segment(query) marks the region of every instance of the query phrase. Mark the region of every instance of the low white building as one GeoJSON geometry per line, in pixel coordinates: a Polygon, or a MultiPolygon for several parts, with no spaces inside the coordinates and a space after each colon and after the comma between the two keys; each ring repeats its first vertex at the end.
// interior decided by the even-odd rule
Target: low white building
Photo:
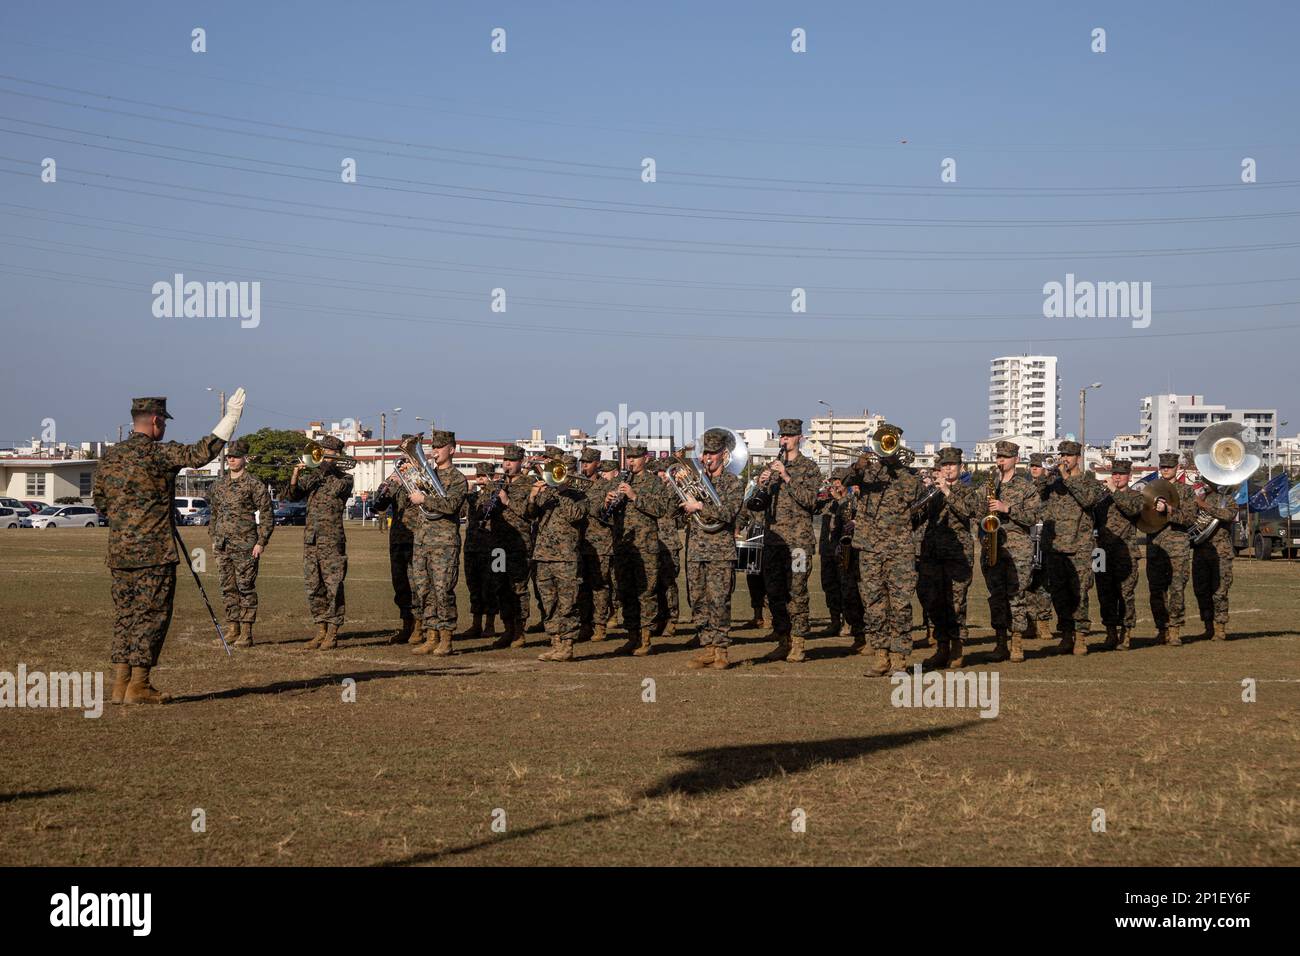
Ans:
{"type": "Polygon", "coordinates": [[[1142,398],[1140,406],[1140,443],[1134,446],[1134,461],[1154,466],[1161,452],[1189,452],[1202,431],[1210,425],[1225,421],[1238,422],[1253,428],[1262,447],[1264,464],[1271,465],[1278,462],[1277,409],[1247,408],[1228,408],[1223,405],[1207,404],[1203,395],[1158,394],[1142,398]]]}
{"type": "Polygon", "coordinates": [[[92,503],[92,488],[94,475],[98,462],[92,459],[31,458],[12,457],[0,459],[0,496],[39,501],[52,506],[58,498],[75,497],[87,504],[92,503]]]}
{"type": "Polygon", "coordinates": [[[1055,453],[1056,444],[1055,440],[1039,436],[1019,435],[1005,435],[1007,436],[992,437],[976,442],[973,459],[980,462],[991,462],[995,459],[996,444],[1000,441],[1011,441],[1019,446],[1019,454],[1022,461],[1027,460],[1032,453],[1055,453]]]}

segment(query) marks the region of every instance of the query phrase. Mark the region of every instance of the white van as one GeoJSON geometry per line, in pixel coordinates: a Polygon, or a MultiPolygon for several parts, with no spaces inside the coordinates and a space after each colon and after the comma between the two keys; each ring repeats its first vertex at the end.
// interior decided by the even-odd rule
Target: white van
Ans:
{"type": "Polygon", "coordinates": [[[195,513],[199,510],[208,507],[207,499],[195,497],[176,497],[174,500],[174,505],[177,512],[182,518],[195,513]]]}

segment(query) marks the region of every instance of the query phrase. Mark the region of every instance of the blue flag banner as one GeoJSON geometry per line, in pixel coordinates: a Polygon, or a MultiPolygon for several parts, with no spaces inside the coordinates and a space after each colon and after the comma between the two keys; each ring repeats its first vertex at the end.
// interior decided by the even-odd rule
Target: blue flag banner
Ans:
{"type": "Polygon", "coordinates": [[[1153,480],[1159,476],[1159,472],[1154,470],[1131,483],[1130,487],[1138,487],[1153,480]]]}
{"type": "Polygon", "coordinates": [[[1235,498],[1235,503],[1239,506],[1248,504],[1248,484],[1246,480],[1243,480],[1239,488],[1235,498]]]}
{"type": "Polygon", "coordinates": [[[1280,503],[1280,508],[1287,508],[1290,502],[1289,485],[1286,473],[1282,472],[1266,484],[1262,489],[1249,499],[1249,511],[1256,512],[1267,510],[1280,503]]]}

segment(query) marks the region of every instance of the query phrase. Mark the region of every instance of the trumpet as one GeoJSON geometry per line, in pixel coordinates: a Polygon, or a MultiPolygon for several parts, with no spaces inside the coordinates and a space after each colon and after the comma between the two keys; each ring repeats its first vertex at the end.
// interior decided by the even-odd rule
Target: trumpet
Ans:
{"type": "Polygon", "coordinates": [[[309,440],[306,445],[300,463],[305,467],[312,468],[321,466],[327,463],[332,463],[340,469],[351,469],[358,463],[356,458],[330,451],[317,442],[309,440]]]}

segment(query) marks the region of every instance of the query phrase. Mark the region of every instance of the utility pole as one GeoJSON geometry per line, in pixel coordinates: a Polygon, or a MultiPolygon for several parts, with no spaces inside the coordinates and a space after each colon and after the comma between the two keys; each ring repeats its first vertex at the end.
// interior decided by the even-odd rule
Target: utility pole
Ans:
{"type": "Polygon", "coordinates": [[[380,468],[380,477],[379,484],[382,485],[385,479],[386,467],[386,412],[381,412],[381,429],[380,468]]]}
{"type": "Polygon", "coordinates": [[[1079,441],[1084,456],[1086,468],[1086,433],[1085,429],[1086,415],[1086,397],[1088,389],[1098,389],[1102,386],[1100,382],[1096,382],[1079,389],[1079,441]]]}

